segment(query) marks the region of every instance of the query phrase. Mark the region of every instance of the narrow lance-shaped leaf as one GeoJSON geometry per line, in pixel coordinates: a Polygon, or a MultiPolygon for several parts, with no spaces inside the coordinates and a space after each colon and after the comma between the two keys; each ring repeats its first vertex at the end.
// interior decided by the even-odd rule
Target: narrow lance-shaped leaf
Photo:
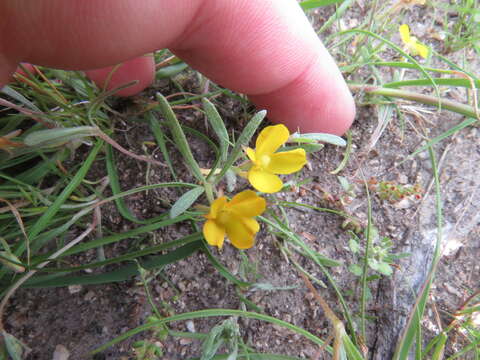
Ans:
{"type": "Polygon", "coordinates": [[[204,110],[205,110],[208,119],[219,140],[220,150],[220,155],[222,162],[226,161],[229,143],[229,139],[228,132],[222,119],[216,108],[207,98],[203,98],[202,101],[204,110]]]}
{"type": "Polygon", "coordinates": [[[308,143],[313,143],[320,142],[329,143],[333,145],[342,146],[342,147],[346,146],[346,141],[342,138],[338,136],[332,134],[322,133],[308,133],[304,134],[294,133],[289,138],[289,142],[308,143]]]}
{"type": "Polygon", "coordinates": [[[254,134],[260,124],[266,116],[266,110],[262,110],[255,114],[246,126],[240,135],[232,151],[229,155],[224,165],[216,179],[217,182],[221,180],[225,174],[230,168],[240,155],[243,146],[247,145],[250,140],[254,134]]]}
{"type": "Polygon", "coordinates": [[[171,107],[166,98],[159,93],[157,93],[157,98],[160,110],[167,121],[167,124],[172,134],[174,140],[178,148],[185,160],[189,168],[192,173],[200,182],[204,183],[204,178],[201,172],[200,168],[198,164],[194,158],[189,145],[187,139],[179,122],[171,107]]]}
{"type": "Polygon", "coordinates": [[[202,187],[197,187],[186,192],[175,202],[170,211],[170,218],[173,219],[187,211],[190,207],[198,198],[206,190],[202,187]]]}
{"type": "Polygon", "coordinates": [[[27,135],[24,139],[24,143],[28,146],[33,146],[40,145],[49,146],[53,147],[58,146],[70,141],[86,137],[93,136],[97,136],[97,128],[89,126],[78,126],[80,127],[68,128],[58,128],[42,130],[36,131],[27,135]]]}

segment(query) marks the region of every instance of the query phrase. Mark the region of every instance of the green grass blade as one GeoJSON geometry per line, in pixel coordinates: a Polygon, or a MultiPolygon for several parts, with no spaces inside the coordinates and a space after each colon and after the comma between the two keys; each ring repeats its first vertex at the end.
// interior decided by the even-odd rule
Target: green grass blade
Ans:
{"type": "MultiPolygon", "coordinates": [[[[441,86],[448,86],[461,87],[472,88],[473,84],[477,89],[480,88],[480,80],[473,80],[471,81],[467,79],[451,78],[433,78],[434,84],[441,86]]],[[[427,86],[431,85],[431,81],[426,79],[416,79],[412,80],[407,80],[391,82],[383,84],[383,87],[390,88],[395,88],[405,86],[427,86]]]]}
{"type": "Polygon", "coordinates": [[[447,334],[445,332],[441,332],[439,340],[436,345],[434,351],[432,355],[432,360],[442,360],[444,357],[444,353],[446,342],[448,338],[447,334]]]}
{"type": "Polygon", "coordinates": [[[477,338],[477,339],[473,341],[469,344],[459,351],[458,351],[453,355],[447,358],[447,360],[453,360],[459,357],[464,355],[471,350],[474,350],[479,346],[480,342],[480,337],[477,338]]]}
{"type": "Polygon", "coordinates": [[[436,159],[432,148],[429,146],[429,150],[432,166],[432,172],[434,177],[435,191],[435,205],[437,220],[437,238],[432,263],[425,282],[417,297],[417,300],[412,310],[405,329],[397,345],[393,358],[393,360],[407,360],[409,353],[417,333],[417,328],[420,324],[426,305],[429,295],[431,285],[441,256],[440,252],[442,239],[442,235],[443,217],[441,197],[440,183],[436,159]]]}
{"type": "Polygon", "coordinates": [[[427,144],[419,148],[409,155],[406,160],[402,160],[399,165],[422,152],[435,145],[446,138],[463,129],[477,122],[477,120],[473,118],[468,118],[457,125],[451,128],[440,135],[428,141],[427,144]]]}
{"type": "Polygon", "coordinates": [[[341,18],[351,5],[355,3],[355,0],[344,0],[333,15],[327,20],[317,32],[317,34],[320,34],[326,30],[336,21],[341,18]]]}
{"type": "MultiPolygon", "coordinates": [[[[121,194],[120,181],[118,176],[117,167],[115,163],[115,158],[112,146],[109,144],[107,144],[106,149],[106,157],[105,157],[107,173],[109,178],[109,185],[112,191],[113,195],[121,194]]],[[[114,201],[119,212],[124,218],[135,223],[140,224],[145,224],[155,222],[162,218],[166,216],[166,214],[161,215],[155,218],[147,220],[143,220],[139,219],[134,215],[132,213],[126,204],[124,197],[118,197],[114,201]]]]}
{"type": "MultiPolygon", "coordinates": [[[[417,69],[416,65],[414,64],[402,61],[381,61],[377,62],[370,62],[363,64],[365,65],[376,66],[384,66],[400,68],[409,69],[417,69]]],[[[449,74],[453,74],[452,70],[439,69],[437,68],[425,67],[423,68],[427,71],[439,73],[449,74]]]]}
{"type": "MultiPolygon", "coordinates": [[[[241,353],[237,355],[235,359],[258,360],[303,360],[303,359],[295,357],[284,355],[274,354],[264,353],[266,354],[249,352],[247,353],[241,353]]],[[[216,355],[210,359],[212,360],[231,360],[230,354],[223,354],[221,355],[216,355]]],[[[201,360],[201,358],[192,358],[188,360],[201,360]]]]}
{"type": "MultiPolygon", "coordinates": [[[[126,254],[104,260],[71,267],[62,267],[42,268],[40,272],[53,272],[57,273],[62,272],[62,273],[82,270],[92,268],[99,267],[124,261],[131,260],[175,247],[178,247],[199,239],[202,237],[200,233],[195,233],[185,237],[156,245],[139,250],[133,251],[126,254]]],[[[41,259],[36,258],[34,264],[38,264],[45,260],[43,256],[41,259]]],[[[60,259],[61,257],[57,257],[56,260],[60,259]]],[[[62,254],[62,257],[66,256],[62,254]]]]}
{"type": "Polygon", "coordinates": [[[180,216],[173,219],[168,219],[150,224],[140,227],[134,229],[129,231],[111,235],[98,239],[92,240],[88,242],[82,243],[65,252],[62,256],[66,256],[82,252],[102,246],[114,243],[128,238],[132,238],[142,234],[151,232],[170,225],[190,219],[189,216],[180,216]]]}
{"type": "Polygon", "coordinates": [[[304,11],[314,9],[325,6],[338,3],[344,0],[305,0],[301,2],[300,1],[300,5],[304,11]]]}
{"type": "Polygon", "coordinates": [[[434,87],[436,96],[440,99],[440,93],[438,88],[434,81],[434,80],[422,66],[421,64],[417,62],[414,58],[398,46],[392,42],[370,31],[358,29],[347,30],[339,33],[340,34],[360,33],[374,38],[381,41],[405,57],[416,66],[416,69],[420,71],[429,81],[430,84],[434,87]]]}
{"type": "Polygon", "coordinates": [[[236,278],[228,269],[221,264],[211,252],[208,246],[204,243],[203,242],[202,250],[207,257],[211,263],[223,277],[240,287],[247,287],[252,285],[251,283],[245,282],[236,278]]]}
{"type": "MultiPolygon", "coordinates": [[[[174,321],[183,321],[193,319],[224,316],[233,316],[259,320],[274,324],[288,329],[310,340],[321,347],[324,343],[320,338],[301,328],[284,321],[278,319],[267,315],[239,310],[221,309],[210,309],[180,314],[164,318],[160,320],[151,322],[128,331],[107,343],[92,351],[92,355],[105,350],[111,346],[142,332],[174,321]]],[[[332,349],[330,346],[326,346],[326,351],[332,354],[332,349]]]]}
{"type": "Polygon", "coordinates": [[[370,193],[368,187],[368,185],[365,181],[365,188],[367,200],[367,225],[365,231],[365,235],[366,243],[364,251],[364,255],[362,271],[361,278],[361,288],[362,286],[360,305],[361,330],[362,338],[366,340],[366,305],[367,289],[368,285],[367,282],[368,270],[369,268],[368,263],[373,244],[373,232],[372,209],[370,193]]]}
{"type": "MultiPolygon", "coordinates": [[[[80,184],[86,175],[101,148],[103,147],[104,143],[102,140],[97,141],[80,168],[70,182],[65,188],[57,197],[52,205],[47,210],[28,231],[28,237],[33,242],[36,236],[47,227],[50,221],[57,213],[60,208],[72,193],[80,184]]],[[[25,245],[21,244],[15,254],[20,257],[25,249],[25,245]]]]}
{"type": "MultiPolygon", "coordinates": [[[[43,281],[37,279],[33,284],[27,281],[24,285],[24,287],[40,288],[49,287],[59,287],[73,285],[83,285],[102,284],[114,282],[124,281],[136,275],[138,275],[139,271],[137,264],[133,263],[110,272],[92,275],[74,276],[64,276],[60,277],[56,276],[50,276],[43,281]]],[[[151,270],[163,267],[168,264],[176,262],[189,256],[201,248],[201,240],[197,240],[174,250],[164,255],[159,255],[141,263],[141,267],[147,270],[151,270]]]]}

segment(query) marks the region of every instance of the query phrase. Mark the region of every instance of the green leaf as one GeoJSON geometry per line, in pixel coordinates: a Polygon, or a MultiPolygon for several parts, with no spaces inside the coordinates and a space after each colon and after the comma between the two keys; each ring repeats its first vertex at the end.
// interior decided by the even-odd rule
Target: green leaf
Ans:
{"type": "Polygon", "coordinates": [[[156,71],[155,75],[156,79],[170,78],[178,74],[188,68],[188,64],[187,64],[183,62],[179,62],[181,63],[174,64],[164,67],[163,67],[156,71]]]}
{"type": "Polygon", "coordinates": [[[263,110],[256,113],[245,127],[235,144],[234,148],[228,157],[220,173],[216,178],[216,182],[220,181],[236,160],[239,156],[242,150],[242,146],[247,145],[257,129],[260,124],[263,120],[267,113],[265,110],[263,110]]]}
{"type": "Polygon", "coordinates": [[[237,182],[237,176],[233,170],[231,169],[229,169],[226,173],[227,191],[230,192],[230,193],[235,191],[236,186],[237,182]]]}
{"type": "Polygon", "coordinates": [[[287,151],[294,150],[299,148],[303,149],[308,153],[312,153],[317,152],[323,149],[325,146],[324,144],[310,143],[301,143],[301,144],[294,146],[283,146],[280,151],[287,151]]]}
{"type": "Polygon", "coordinates": [[[382,274],[386,276],[391,276],[393,272],[393,270],[391,266],[387,263],[383,262],[379,262],[377,271],[382,274]]]}
{"type": "Polygon", "coordinates": [[[189,209],[192,204],[197,200],[200,195],[202,195],[205,190],[203,187],[197,187],[188,191],[181,196],[175,203],[172,207],[170,211],[170,218],[172,219],[182,214],[189,209]]]}
{"type": "Polygon", "coordinates": [[[23,356],[22,356],[25,345],[22,343],[12,335],[8,333],[4,330],[2,333],[7,352],[10,357],[14,360],[22,360],[23,356]]]}
{"type": "Polygon", "coordinates": [[[354,239],[350,239],[349,242],[349,247],[352,252],[356,254],[357,253],[360,251],[360,247],[359,243],[355,240],[354,239]]]}
{"type": "Polygon", "coordinates": [[[368,260],[368,264],[371,269],[375,271],[379,271],[378,270],[380,266],[379,263],[376,259],[372,258],[371,258],[369,259],[368,260]]]}
{"type": "Polygon", "coordinates": [[[342,176],[337,176],[338,180],[339,180],[340,184],[345,192],[350,192],[352,187],[346,178],[342,176]]]}
{"type": "Polygon", "coordinates": [[[341,266],[342,264],[342,262],[329,258],[319,253],[317,253],[316,256],[316,260],[324,266],[328,267],[332,267],[341,266]]]}
{"type": "Polygon", "coordinates": [[[312,143],[318,142],[329,143],[333,145],[342,146],[342,147],[346,146],[346,141],[342,138],[338,136],[332,134],[322,133],[309,133],[303,134],[295,133],[290,136],[289,141],[303,142],[312,143]]]}
{"type": "Polygon", "coordinates": [[[70,141],[96,135],[98,130],[94,127],[88,126],[78,126],[80,127],[68,128],[58,128],[42,130],[36,131],[29,134],[23,140],[26,145],[31,146],[38,146],[38,145],[55,147],[63,144],[70,141]]]}
{"type": "Polygon", "coordinates": [[[301,6],[303,10],[309,10],[329,5],[338,3],[344,0],[305,0],[300,3],[300,7],[301,6]]]}
{"type": "Polygon", "coordinates": [[[36,112],[40,113],[41,111],[37,106],[26,98],[21,94],[9,86],[7,85],[0,89],[0,92],[2,92],[7,95],[16,100],[27,107],[28,108],[36,112]]]}
{"type": "Polygon", "coordinates": [[[361,276],[362,274],[362,268],[356,264],[353,264],[348,267],[348,268],[350,272],[357,276],[361,276]]]}
{"type": "Polygon", "coordinates": [[[159,93],[157,93],[156,97],[158,101],[159,108],[166,120],[166,122],[172,134],[173,139],[175,143],[186,162],[189,169],[192,173],[200,182],[204,183],[204,178],[202,174],[199,166],[197,162],[194,158],[190,148],[189,144],[181,126],[168,101],[164,96],[159,93]]]}
{"type": "Polygon", "coordinates": [[[219,140],[220,150],[220,155],[222,162],[226,161],[228,153],[228,147],[230,142],[228,132],[222,119],[216,108],[207,98],[203,98],[202,101],[204,110],[211,125],[219,140]]]}

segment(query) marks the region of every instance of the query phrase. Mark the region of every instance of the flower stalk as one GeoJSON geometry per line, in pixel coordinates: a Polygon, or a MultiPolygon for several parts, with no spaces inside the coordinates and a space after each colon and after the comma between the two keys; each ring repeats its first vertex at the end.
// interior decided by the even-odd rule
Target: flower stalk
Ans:
{"type": "Polygon", "coordinates": [[[353,92],[363,92],[371,94],[399,98],[437,107],[442,109],[446,109],[462,115],[480,120],[476,110],[471,106],[454,101],[430,95],[423,94],[399,89],[395,89],[376,86],[356,84],[349,84],[349,89],[353,92]]]}

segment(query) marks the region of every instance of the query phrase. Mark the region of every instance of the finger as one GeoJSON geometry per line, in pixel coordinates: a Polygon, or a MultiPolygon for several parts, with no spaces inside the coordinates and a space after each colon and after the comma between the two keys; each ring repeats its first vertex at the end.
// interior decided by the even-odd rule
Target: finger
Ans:
{"type": "Polygon", "coordinates": [[[292,128],[308,124],[308,130],[342,132],[351,124],[354,111],[353,102],[338,70],[294,0],[224,0],[220,1],[196,0],[144,0],[140,3],[133,0],[88,0],[66,3],[61,0],[38,1],[18,0],[4,0],[0,5],[2,28],[0,33],[1,67],[12,70],[10,64],[22,60],[53,67],[77,69],[97,68],[122,61],[164,47],[169,47],[193,66],[220,84],[250,95],[254,101],[268,109],[276,120],[283,121],[292,128]],[[328,93],[328,100],[337,99],[336,108],[326,104],[324,96],[328,93]],[[301,89],[309,91],[309,97],[302,99],[301,89]],[[283,117],[280,105],[291,110],[283,117]]]}
{"type": "Polygon", "coordinates": [[[114,93],[119,96],[130,96],[138,93],[150,85],[154,81],[155,65],[154,59],[152,55],[140,57],[121,63],[117,66],[98,69],[94,70],[86,71],[87,76],[94,81],[102,88],[109,90],[115,89],[132,81],[138,81],[135,85],[128,87],[114,93]]]}

